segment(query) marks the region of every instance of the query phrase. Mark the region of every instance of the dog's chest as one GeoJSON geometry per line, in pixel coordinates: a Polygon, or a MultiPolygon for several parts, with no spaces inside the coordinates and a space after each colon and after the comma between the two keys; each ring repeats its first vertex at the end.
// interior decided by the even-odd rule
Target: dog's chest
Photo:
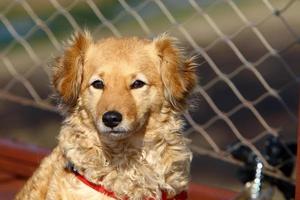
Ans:
{"type": "Polygon", "coordinates": [[[89,186],[77,179],[77,180],[73,178],[66,181],[65,182],[65,187],[64,191],[61,191],[62,196],[61,199],[64,200],[80,200],[84,199],[93,200],[114,200],[114,198],[112,198],[102,193],[95,190],[89,186]]]}

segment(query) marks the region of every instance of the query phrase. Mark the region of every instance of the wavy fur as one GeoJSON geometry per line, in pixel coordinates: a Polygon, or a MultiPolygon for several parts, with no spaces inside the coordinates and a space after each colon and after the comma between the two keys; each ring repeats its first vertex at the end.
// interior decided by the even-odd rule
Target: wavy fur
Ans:
{"type": "Polygon", "coordinates": [[[135,200],[151,197],[159,199],[162,191],[166,191],[169,198],[187,189],[190,178],[189,173],[192,154],[187,145],[187,141],[181,133],[183,123],[179,115],[184,108],[186,98],[196,84],[195,65],[192,59],[185,59],[174,43],[174,39],[164,35],[152,41],[135,38],[108,38],[94,43],[88,33],[76,35],[58,61],[54,69],[53,82],[55,88],[66,106],[70,107],[59,134],[59,144],[48,157],[44,159],[41,165],[17,196],[16,200],[41,199],[112,199],[95,191],[82,183],[70,172],[65,167],[69,161],[73,163],[77,170],[91,182],[104,185],[108,189],[114,191],[118,198],[128,197],[135,200]],[[113,109],[122,113],[124,119],[120,126],[128,127],[121,137],[103,133],[101,127],[101,117],[105,111],[113,109]],[[135,76],[146,78],[147,85],[139,89],[133,90],[125,84],[130,85],[135,76]],[[105,84],[105,89],[97,90],[90,86],[91,77],[98,75],[105,84]]]}

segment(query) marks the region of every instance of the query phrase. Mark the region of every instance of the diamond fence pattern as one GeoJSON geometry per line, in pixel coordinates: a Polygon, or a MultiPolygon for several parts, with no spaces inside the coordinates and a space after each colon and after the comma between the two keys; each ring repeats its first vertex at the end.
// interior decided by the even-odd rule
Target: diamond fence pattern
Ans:
{"type": "Polygon", "coordinates": [[[49,76],[50,71],[48,66],[50,58],[62,51],[62,43],[73,31],[80,30],[85,27],[89,28],[96,37],[103,37],[111,35],[118,37],[133,35],[152,37],[162,32],[167,32],[179,38],[192,55],[198,55],[199,71],[199,84],[195,91],[193,108],[184,114],[187,121],[185,134],[192,139],[191,147],[194,152],[238,165],[243,164],[231,156],[229,145],[246,145],[257,155],[264,165],[266,174],[291,182],[295,181],[291,178],[286,176],[279,170],[279,166],[270,165],[262,152],[262,144],[269,135],[280,137],[293,142],[296,138],[298,89],[300,70],[300,52],[299,41],[300,25],[299,16],[300,2],[295,0],[257,0],[253,1],[217,0],[209,1],[205,0],[165,1],[157,0],[131,1],[119,0],[112,3],[110,1],[82,0],[67,1],[51,0],[46,1],[28,0],[14,0],[0,6],[0,80],[1,84],[0,98],[24,105],[36,107],[51,112],[58,112],[50,97],[49,81],[45,81],[49,76]]]}

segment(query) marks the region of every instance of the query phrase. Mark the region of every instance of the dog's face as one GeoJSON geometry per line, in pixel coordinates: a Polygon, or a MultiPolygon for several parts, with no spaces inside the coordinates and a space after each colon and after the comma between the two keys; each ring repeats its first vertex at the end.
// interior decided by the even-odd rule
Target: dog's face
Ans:
{"type": "Polygon", "coordinates": [[[175,46],[173,40],[167,36],[163,36],[153,41],[134,38],[129,38],[121,39],[111,38],[93,42],[88,33],[77,35],[66,50],[63,56],[59,58],[53,76],[53,84],[65,103],[71,108],[79,107],[87,111],[99,133],[110,138],[115,140],[125,138],[136,132],[146,125],[149,118],[155,114],[159,114],[163,105],[167,105],[175,111],[179,111],[183,108],[185,98],[194,86],[196,82],[194,64],[189,60],[182,60],[179,50],[175,46]]]}
{"type": "Polygon", "coordinates": [[[163,101],[163,95],[162,84],[159,77],[158,64],[158,60],[151,58],[150,49],[146,47],[150,42],[133,39],[108,39],[97,43],[90,46],[86,53],[84,68],[84,74],[80,98],[84,107],[90,112],[93,117],[96,126],[100,133],[107,135],[113,138],[123,138],[138,130],[143,126],[151,112],[158,111],[163,101]]]}

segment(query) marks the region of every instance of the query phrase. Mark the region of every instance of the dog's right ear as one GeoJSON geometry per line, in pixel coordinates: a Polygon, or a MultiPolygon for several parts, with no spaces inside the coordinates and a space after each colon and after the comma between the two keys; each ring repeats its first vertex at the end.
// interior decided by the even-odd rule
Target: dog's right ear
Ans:
{"type": "Polygon", "coordinates": [[[83,68],[85,60],[85,55],[88,48],[93,42],[91,35],[87,32],[83,33],[78,33],[74,34],[70,41],[68,42],[68,46],[66,47],[62,56],[57,58],[54,68],[53,67],[52,83],[55,89],[61,98],[64,103],[73,108],[76,105],[78,96],[80,92],[80,89],[83,77],[83,68]]]}

